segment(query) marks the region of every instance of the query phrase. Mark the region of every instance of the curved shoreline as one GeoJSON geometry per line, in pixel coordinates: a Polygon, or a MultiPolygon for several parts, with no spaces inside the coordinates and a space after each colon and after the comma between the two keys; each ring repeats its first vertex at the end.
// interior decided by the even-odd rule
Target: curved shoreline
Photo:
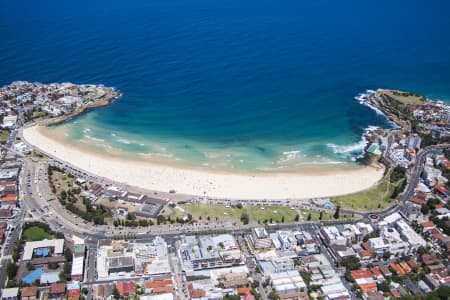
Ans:
{"type": "Polygon", "coordinates": [[[166,192],[173,189],[179,193],[197,196],[206,196],[214,198],[251,199],[276,199],[289,198],[300,199],[335,196],[353,193],[373,187],[382,177],[385,169],[381,167],[377,168],[370,166],[358,168],[351,170],[326,172],[306,174],[279,173],[263,174],[232,174],[215,171],[201,171],[149,163],[144,163],[110,157],[92,153],[63,143],[42,133],[39,126],[23,128],[23,137],[26,142],[44,152],[60,160],[66,161],[73,165],[90,173],[119,182],[145,189],[166,192]]]}

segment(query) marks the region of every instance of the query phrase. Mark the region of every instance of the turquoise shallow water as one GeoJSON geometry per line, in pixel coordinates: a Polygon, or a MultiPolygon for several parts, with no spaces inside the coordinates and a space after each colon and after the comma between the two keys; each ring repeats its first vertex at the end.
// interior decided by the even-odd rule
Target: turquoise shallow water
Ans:
{"type": "Polygon", "coordinates": [[[413,90],[434,98],[450,99],[450,3],[446,1],[394,1],[310,1],[208,1],[204,0],[188,1],[78,1],[71,3],[50,0],[33,3],[26,1],[0,1],[0,84],[6,84],[14,80],[26,80],[47,82],[70,81],[77,83],[101,83],[118,88],[125,95],[112,106],[91,112],[63,126],[71,142],[138,159],[145,158],[208,168],[254,170],[275,170],[301,167],[306,164],[349,163],[362,152],[361,136],[369,126],[389,126],[385,119],[353,99],[359,93],[380,87],[413,90]]]}

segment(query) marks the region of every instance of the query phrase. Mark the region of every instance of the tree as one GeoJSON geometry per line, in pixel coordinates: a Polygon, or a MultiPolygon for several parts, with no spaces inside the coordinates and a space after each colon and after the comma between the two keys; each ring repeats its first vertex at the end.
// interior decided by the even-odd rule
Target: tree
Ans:
{"type": "Polygon", "coordinates": [[[16,276],[17,275],[18,267],[16,263],[8,263],[7,267],[6,268],[7,275],[9,280],[13,280],[16,276]]]}
{"type": "Polygon", "coordinates": [[[233,295],[227,294],[222,298],[225,300],[239,300],[241,299],[239,295],[231,294],[233,295]]]}
{"type": "Polygon", "coordinates": [[[378,289],[383,292],[387,292],[390,291],[390,287],[388,283],[385,281],[383,282],[378,284],[378,289]]]}
{"type": "Polygon", "coordinates": [[[285,222],[285,218],[286,217],[282,216],[281,221],[281,223],[284,223],[285,222]]]}
{"type": "Polygon", "coordinates": [[[243,222],[244,225],[247,225],[249,222],[249,217],[247,213],[242,213],[240,218],[241,222],[243,222]]]}
{"type": "Polygon", "coordinates": [[[159,215],[157,218],[157,224],[160,225],[160,224],[165,222],[165,217],[163,215],[159,215]]]}
{"type": "Polygon", "coordinates": [[[334,219],[339,219],[340,209],[340,205],[337,205],[334,215],[333,214],[334,219]]]}
{"type": "Polygon", "coordinates": [[[349,257],[342,259],[341,264],[342,266],[346,267],[347,270],[356,270],[361,268],[361,264],[360,260],[356,257],[354,256],[350,256],[352,257],[349,257]]]}
{"type": "Polygon", "coordinates": [[[391,256],[391,253],[389,251],[385,251],[383,254],[383,258],[384,260],[388,260],[391,256]]]}
{"type": "Polygon", "coordinates": [[[72,252],[70,248],[66,248],[64,252],[64,254],[66,261],[72,262],[71,261],[73,260],[73,256],[72,252]]]}
{"type": "Polygon", "coordinates": [[[307,217],[307,221],[311,221],[312,215],[311,217],[311,213],[309,213],[307,217]]]}
{"type": "Polygon", "coordinates": [[[279,295],[277,294],[275,290],[272,289],[268,296],[269,298],[269,299],[273,300],[277,300],[280,299],[279,295]]]}
{"type": "Polygon", "coordinates": [[[34,265],[30,262],[27,262],[26,267],[28,271],[30,271],[35,270],[35,269],[34,265]]]}
{"type": "Polygon", "coordinates": [[[53,270],[58,268],[59,266],[59,264],[55,262],[49,262],[47,265],[48,269],[53,269],[53,270]]]}
{"type": "Polygon", "coordinates": [[[299,221],[299,214],[296,214],[294,221],[297,222],[299,221]]]}
{"type": "Polygon", "coordinates": [[[253,287],[254,289],[259,287],[260,283],[259,281],[255,280],[254,280],[251,285],[252,289],[253,287]]]}
{"type": "Polygon", "coordinates": [[[320,211],[319,218],[319,220],[322,220],[323,216],[323,211],[320,211]]]}
{"type": "Polygon", "coordinates": [[[116,286],[114,286],[112,292],[112,296],[113,294],[114,299],[120,299],[120,294],[116,286]]]}

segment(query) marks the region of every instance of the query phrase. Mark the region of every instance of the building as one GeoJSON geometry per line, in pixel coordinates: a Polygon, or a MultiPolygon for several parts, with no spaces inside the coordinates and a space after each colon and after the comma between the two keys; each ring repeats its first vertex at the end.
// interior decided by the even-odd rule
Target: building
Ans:
{"type": "Polygon", "coordinates": [[[16,127],[18,117],[14,115],[3,116],[3,121],[2,128],[13,129],[16,127]]]}
{"type": "Polygon", "coordinates": [[[269,282],[280,298],[281,299],[308,299],[307,294],[307,288],[305,283],[297,270],[290,271],[270,274],[269,278],[270,278],[269,282]]]}
{"type": "Polygon", "coordinates": [[[406,139],[406,146],[409,148],[416,149],[420,149],[421,143],[421,137],[416,134],[412,135],[409,135],[406,139]]]}
{"type": "Polygon", "coordinates": [[[135,295],[135,282],[131,281],[132,282],[125,282],[119,281],[121,282],[117,282],[116,287],[121,297],[129,297],[135,295]]]}
{"type": "Polygon", "coordinates": [[[1,300],[18,300],[19,298],[19,288],[6,288],[1,290],[1,300]]]}
{"type": "Polygon", "coordinates": [[[53,283],[50,287],[50,294],[53,299],[62,299],[65,297],[66,291],[66,284],[64,283],[53,283]]]}
{"type": "Polygon", "coordinates": [[[264,261],[259,261],[260,269],[261,267],[261,272],[266,276],[268,276],[275,273],[279,273],[286,272],[294,270],[296,269],[294,262],[291,258],[277,258],[272,260],[264,261]]]}
{"type": "Polygon", "coordinates": [[[19,172],[19,168],[2,168],[4,169],[0,169],[0,181],[17,181],[18,176],[19,172]]]}
{"type": "Polygon", "coordinates": [[[83,280],[84,270],[84,262],[86,247],[84,243],[84,240],[75,236],[72,237],[74,245],[73,248],[72,268],[71,273],[71,277],[73,281],[81,281],[83,280]]]}
{"type": "Polygon", "coordinates": [[[233,236],[226,234],[215,236],[203,236],[199,237],[191,236],[187,236],[180,240],[177,244],[178,255],[182,264],[183,270],[187,271],[191,271],[203,269],[231,266],[237,264],[241,264],[243,261],[243,256],[233,236]]]}
{"type": "Polygon", "coordinates": [[[251,244],[254,249],[264,249],[271,248],[272,246],[272,240],[264,227],[260,227],[256,228],[253,228],[251,233],[249,237],[250,237],[251,244]]]}
{"type": "Polygon", "coordinates": [[[143,274],[148,275],[159,275],[171,273],[170,266],[168,259],[168,247],[164,240],[160,237],[156,237],[152,242],[146,243],[134,243],[122,241],[103,240],[99,241],[97,251],[97,271],[99,280],[113,277],[126,276],[130,277],[135,276],[139,276],[143,274]]]}
{"type": "Polygon", "coordinates": [[[377,281],[374,279],[374,275],[371,271],[367,270],[353,270],[352,272],[351,270],[351,275],[354,280],[361,290],[363,293],[377,292],[377,281]]]}
{"type": "Polygon", "coordinates": [[[30,287],[25,287],[21,289],[21,299],[24,300],[36,300],[38,295],[38,289],[36,286],[32,286],[30,287]]]}
{"type": "Polygon", "coordinates": [[[40,277],[40,281],[41,285],[44,284],[53,284],[58,282],[59,280],[60,282],[59,272],[46,272],[48,273],[43,273],[40,277]]]}
{"type": "Polygon", "coordinates": [[[22,260],[26,261],[31,261],[35,257],[43,257],[47,256],[51,253],[53,253],[53,256],[59,256],[63,255],[64,245],[64,239],[54,239],[52,240],[46,240],[30,242],[27,242],[24,247],[24,252],[22,260]]]}

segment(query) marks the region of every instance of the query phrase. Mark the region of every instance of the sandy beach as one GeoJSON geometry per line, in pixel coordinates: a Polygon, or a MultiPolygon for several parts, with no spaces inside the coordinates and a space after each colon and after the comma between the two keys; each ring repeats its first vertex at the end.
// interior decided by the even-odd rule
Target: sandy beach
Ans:
{"type": "Polygon", "coordinates": [[[267,199],[327,197],[352,193],[370,188],[378,182],[383,176],[383,168],[367,167],[361,167],[350,170],[336,171],[306,174],[284,173],[256,174],[234,174],[181,168],[137,161],[125,160],[95,153],[70,145],[59,139],[50,136],[44,128],[36,126],[23,129],[23,138],[31,145],[50,155],[96,175],[133,186],[151,190],[167,192],[172,189],[180,193],[201,196],[206,195],[210,197],[241,199],[267,199]]]}

